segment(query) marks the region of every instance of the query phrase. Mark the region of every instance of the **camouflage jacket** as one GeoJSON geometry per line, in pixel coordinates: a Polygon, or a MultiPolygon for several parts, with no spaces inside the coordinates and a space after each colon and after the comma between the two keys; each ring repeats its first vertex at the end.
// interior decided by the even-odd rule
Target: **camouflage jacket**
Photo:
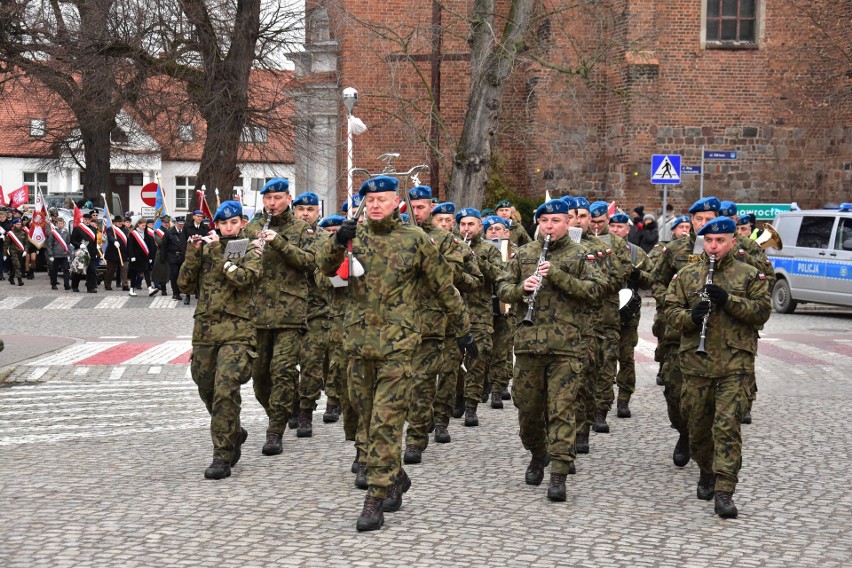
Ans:
{"type": "MultiPolygon", "coordinates": [[[[344,317],[344,350],[357,357],[382,360],[395,352],[416,349],[421,339],[418,293],[430,294],[436,297],[449,316],[449,334],[457,338],[466,334],[470,331],[470,320],[458,291],[453,285],[451,270],[427,235],[419,228],[403,224],[395,214],[380,221],[369,220],[358,226],[352,243],[352,252],[364,269],[363,276],[350,278],[348,289],[352,297],[344,317]]],[[[336,239],[328,238],[319,250],[317,261],[322,273],[327,276],[335,275],[347,253],[347,247],[338,245],[336,239]]]]}
{"type": "MultiPolygon", "coordinates": [[[[326,318],[330,317],[330,289],[331,285],[327,278],[319,274],[318,268],[314,266],[313,273],[307,278],[308,286],[308,304],[307,319],[310,320],[317,318],[326,318]]],[[[309,247],[309,251],[314,258],[322,244],[329,237],[329,233],[312,227],[311,243],[309,247]]]]}
{"type": "Polygon", "coordinates": [[[504,264],[497,248],[481,239],[481,236],[475,236],[469,243],[474,254],[479,268],[483,275],[484,281],[477,290],[466,295],[465,299],[469,309],[472,325],[485,329],[489,333],[493,332],[493,306],[492,299],[494,286],[497,282],[504,268],[504,264]]]}
{"type": "Polygon", "coordinates": [[[758,340],[758,329],[769,319],[771,307],[766,276],[755,268],[735,259],[736,248],[716,263],[713,283],[725,289],[729,294],[728,300],[722,309],[713,308],[708,320],[705,345],[708,356],[704,357],[695,353],[700,337],[701,327],[692,321],[690,311],[702,300],[696,293],[702,290],[707,279],[709,260],[703,253],[698,262],[688,265],[676,274],[668,288],[665,301],[665,315],[668,326],[680,335],[679,354],[680,368],[684,375],[695,375],[714,378],[737,374],[753,373],[758,340]]]}
{"type": "Polygon", "coordinates": [[[768,287],[770,295],[775,283],[776,277],[774,267],[763,249],[752,239],[737,235],[737,245],[742,252],[739,256],[739,259],[753,266],[766,275],[768,287]]]}
{"type": "MultiPolygon", "coordinates": [[[[255,322],[257,329],[306,328],[309,290],[308,279],[313,279],[315,270],[314,253],[309,250],[313,234],[308,223],[294,217],[289,210],[272,218],[269,229],[277,233],[275,239],[264,246],[263,263],[263,277],[257,287],[257,295],[255,301],[257,312],[255,322]]],[[[247,225],[246,232],[252,239],[263,228],[268,214],[264,212],[261,217],[247,225]]]]}
{"type": "Polygon", "coordinates": [[[604,338],[603,330],[607,323],[613,321],[612,309],[618,310],[618,302],[613,307],[612,295],[620,289],[617,285],[614,275],[617,275],[615,261],[620,265],[620,261],[615,258],[611,246],[599,238],[587,232],[583,235],[580,245],[595,258],[605,282],[605,285],[596,301],[587,303],[583,307],[587,324],[585,332],[587,336],[604,338]]]}
{"type": "Polygon", "coordinates": [[[603,300],[602,313],[603,325],[610,328],[620,327],[619,301],[619,291],[626,287],[633,268],[630,250],[626,240],[607,232],[597,238],[603,241],[604,245],[603,258],[607,269],[608,281],[610,286],[603,300]],[[610,243],[605,242],[608,234],[610,243]]]}
{"type": "Polygon", "coordinates": [[[178,285],[185,294],[198,293],[198,302],[194,315],[193,344],[208,345],[228,343],[255,344],[256,329],[253,320],[255,309],[254,303],[256,286],[261,278],[262,257],[257,253],[255,244],[251,242],[245,255],[232,263],[234,268],[225,271],[224,249],[228,238],[196,248],[190,244],[187,248],[185,260],[179,271],[178,285]]]}
{"type": "MultiPolygon", "coordinates": [[[[627,243],[628,252],[631,264],[638,269],[638,278],[634,280],[629,279],[626,287],[637,291],[641,289],[650,289],[653,283],[652,268],[652,262],[648,254],[640,247],[632,243],[627,243]]],[[[623,323],[622,327],[637,326],[642,312],[638,312],[635,317],[623,323]]]]}
{"type": "MultiPolygon", "coordinates": [[[[13,241],[9,233],[14,233],[15,236],[26,249],[29,243],[27,232],[22,229],[11,229],[5,236],[5,240],[3,252],[8,257],[12,257],[14,254],[20,257],[24,254],[13,241]]],[[[71,247],[68,240],[66,240],[66,244],[68,244],[70,249],[71,247]]]]}
{"type": "MultiPolygon", "coordinates": [[[[589,323],[586,313],[588,304],[598,304],[607,286],[606,279],[594,255],[579,244],[574,243],[567,235],[550,244],[547,260],[551,263],[549,272],[542,282],[535,302],[532,326],[517,326],[514,336],[514,353],[551,354],[570,354],[581,356],[585,353],[586,345],[583,331],[589,323]]],[[[523,318],[528,306],[524,300],[528,295],[523,288],[523,281],[536,272],[544,240],[540,238],[519,249],[500,276],[498,282],[498,297],[505,302],[512,303],[519,318],[523,318]]]]}
{"type": "Polygon", "coordinates": [[[533,240],[522,225],[512,220],[510,224],[510,240],[518,246],[523,246],[529,243],[533,240]]]}

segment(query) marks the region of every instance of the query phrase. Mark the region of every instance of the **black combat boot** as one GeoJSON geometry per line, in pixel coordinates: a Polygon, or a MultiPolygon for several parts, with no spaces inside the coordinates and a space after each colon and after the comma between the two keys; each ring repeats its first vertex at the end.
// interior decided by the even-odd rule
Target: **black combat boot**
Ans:
{"type": "Polygon", "coordinates": [[[350,469],[352,474],[353,473],[357,473],[358,471],[358,461],[360,454],[360,450],[356,449],[356,454],[353,462],[350,469]]]}
{"type": "Polygon", "coordinates": [[[10,285],[14,286],[15,284],[14,276],[11,274],[10,273],[9,279],[10,285]]]}
{"type": "Polygon", "coordinates": [[[231,469],[229,464],[223,460],[214,459],[211,465],[205,470],[204,475],[205,479],[222,479],[231,476],[231,469]]]}
{"type": "Polygon", "coordinates": [[[491,409],[503,409],[504,407],[502,399],[502,396],[500,392],[491,392],[491,409]]]}
{"type": "Polygon", "coordinates": [[[185,295],[185,296],[183,300],[184,305],[189,305],[190,303],[190,296],[189,294],[185,295]]]}
{"type": "Polygon", "coordinates": [[[411,480],[402,467],[399,474],[387,493],[386,497],[382,502],[382,510],[385,512],[394,512],[400,510],[402,503],[402,494],[408,491],[411,486],[411,480]]]}
{"type": "Polygon", "coordinates": [[[697,486],[697,499],[708,501],[713,499],[714,493],[715,477],[713,473],[701,470],[697,486]]]}
{"type": "Polygon", "coordinates": [[[54,284],[51,285],[51,290],[58,290],[58,285],[54,284]]]}
{"type": "Polygon", "coordinates": [[[366,471],[367,469],[366,463],[359,462],[355,480],[355,486],[360,489],[366,490],[368,487],[366,471]]]}
{"type": "Polygon", "coordinates": [[[166,285],[161,285],[160,287],[160,291],[162,296],[166,296],[168,295],[166,287],[166,285]]]}
{"type": "Polygon", "coordinates": [[[503,389],[501,396],[502,400],[506,401],[507,400],[511,400],[511,395],[508,386],[503,389]]]}
{"type": "Polygon", "coordinates": [[[480,396],[480,403],[484,404],[488,402],[489,396],[491,390],[491,386],[490,381],[485,380],[484,388],[480,396]]]}
{"type": "Polygon", "coordinates": [[[622,418],[631,418],[631,412],[629,408],[629,403],[625,400],[617,400],[617,417],[622,418]]]}
{"type": "Polygon", "coordinates": [[[17,285],[20,286],[24,286],[24,282],[23,281],[21,277],[17,278],[17,285]]]}
{"type": "Polygon", "coordinates": [[[575,437],[575,449],[577,454],[589,454],[589,432],[587,431],[584,432],[578,431],[575,437]]]}
{"type": "Polygon", "coordinates": [[[689,434],[685,432],[680,434],[680,435],[673,452],[673,461],[676,466],[683,467],[689,463],[691,456],[691,452],[689,446],[689,434]]]}
{"type": "Polygon", "coordinates": [[[267,431],[266,436],[266,441],[262,449],[262,454],[268,456],[281,454],[283,450],[282,445],[282,434],[273,432],[267,431]]]}
{"type": "Polygon", "coordinates": [[[288,420],[288,427],[291,431],[297,429],[301,410],[299,405],[298,396],[293,408],[292,413],[288,420]]]}
{"type": "Polygon", "coordinates": [[[436,443],[450,443],[451,439],[450,435],[446,426],[439,426],[441,425],[435,427],[434,439],[436,443]]]}
{"type": "Polygon", "coordinates": [[[550,482],[547,493],[547,498],[552,501],[559,502],[564,502],[566,499],[566,474],[551,473],[550,482]]]}
{"type": "Polygon", "coordinates": [[[751,409],[749,408],[744,414],[742,417],[741,422],[743,424],[751,424],[752,422],[751,409]]]}
{"type": "Polygon", "coordinates": [[[313,413],[311,409],[300,409],[298,420],[297,437],[302,438],[312,437],[312,417],[313,413]]]}
{"type": "Polygon", "coordinates": [[[532,485],[539,486],[543,480],[544,474],[544,469],[549,462],[549,455],[544,456],[546,457],[540,458],[533,457],[531,460],[525,473],[525,484],[532,485]]]}
{"type": "Polygon", "coordinates": [[[715,491],[715,499],[714,510],[717,515],[722,518],[737,518],[738,510],[733,501],[732,498],[733,493],[729,492],[715,491]]]}
{"type": "Polygon", "coordinates": [[[592,428],[595,432],[600,433],[609,433],[610,431],[609,426],[606,421],[607,411],[603,410],[599,410],[595,412],[594,422],[592,428]]]}
{"type": "Polygon", "coordinates": [[[235,466],[239,461],[241,457],[241,447],[245,442],[248,436],[248,432],[243,428],[241,428],[237,443],[234,448],[230,462],[231,467],[235,466]]]}
{"type": "Polygon", "coordinates": [[[31,280],[35,279],[34,278],[34,272],[35,271],[31,270],[27,272],[26,279],[31,280]]]}
{"type": "Polygon", "coordinates": [[[372,497],[368,495],[365,499],[362,511],[357,520],[356,527],[359,532],[364,531],[369,531],[378,530],[382,527],[383,523],[382,499],[378,497],[372,497]]]}
{"type": "Polygon", "coordinates": [[[664,386],[664,382],[662,373],[663,367],[663,363],[659,364],[658,372],[656,376],[656,384],[659,386],[664,386]]]}
{"type": "Polygon", "coordinates": [[[341,407],[338,405],[327,405],[326,409],[323,415],[323,423],[335,423],[338,421],[342,411],[341,407]]]}
{"type": "MultiPolygon", "coordinates": [[[[181,294],[175,292],[175,293],[172,294],[172,299],[177,301],[181,301],[182,299],[182,298],[181,294]]],[[[110,289],[111,291],[111,288],[110,289]]]]}
{"type": "Polygon", "coordinates": [[[422,456],[423,448],[417,445],[408,445],[405,451],[403,460],[405,464],[419,464],[422,460],[422,456]]]}
{"type": "Polygon", "coordinates": [[[461,418],[465,413],[465,402],[463,398],[457,398],[452,414],[453,418],[461,418]]]}
{"type": "Polygon", "coordinates": [[[477,414],[477,406],[468,406],[465,410],[465,414],[464,425],[467,427],[474,427],[479,425],[477,414]]]}

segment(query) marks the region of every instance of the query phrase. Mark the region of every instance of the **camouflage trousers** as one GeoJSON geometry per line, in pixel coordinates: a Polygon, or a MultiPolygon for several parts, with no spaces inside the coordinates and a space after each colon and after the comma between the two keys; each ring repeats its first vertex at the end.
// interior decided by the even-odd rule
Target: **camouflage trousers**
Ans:
{"type": "Polygon", "coordinates": [[[443,355],[436,391],[432,406],[433,421],[436,426],[448,426],[452,413],[457,392],[457,385],[461,376],[461,355],[454,338],[449,337],[444,340],[443,355]]]}
{"type": "Polygon", "coordinates": [[[226,344],[224,345],[194,345],[191,357],[191,376],[198,388],[199,394],[211,417],[210,431],[214,449],[214,459],[230,462],[241,429],[240,422],[241,398],[240,387],[250,379],[252,364],[257,354],[248,345],[226,344]]]}
{"type": "Polygon", "coordinates": [[[343,316],[332,318],[329,332],[328,351],[328,373],[325,385],[328,406],[340,406],[342,411],[342,417],[345,440],[353,442],[356,438],[358,419],[357,414],[351,403],[348,385],[348,363],[349,359],[342,347],[343,343],[343,316]]]}
{"type": "Polygon", "coordinates": [[[715,491],[734,492],[738,480],[737,476],[742,464],[742,440],[740,428],[741,420],[748,403],[748,375],[732,375],[721,378],[710,378],[694,376],[684,376],[682,402],[688,421],[689,441],[693,459],[702,471],[715,474],[715,491]]]}
{"type": "Polygon", "coordinates": [[[520,436],[524,448],[530,451],[534,457],[541,458],[548,452],[552,460],[551,473],[567,474],[576,456],[574,444],[576,432],[575,416],[577,395],[584,374],[581,358],[573,356],[517,354],[512,385],[513,404],[518,408],[520,436]]]}
{"type": "Polygon", "coordinates": [[[464,374],[464,396],[466,406],[476,408],[480,401],[485,385],[487,365],[492,353],[492,340],[491,335],[493,331],[491,327],[477,326],[472,326],[471,332],[478,350],[478,357],[473,360],[467,359],[465,363],[467,370],[464,374]]]}
{"type": "Polygon", "coordinates": [[[406,445],[415,445],[425,449],[428,444],[428,432],[433,423],[433,403],[437,389],[438,376],[442,367],[444,343],[444,338],[424,338],[412,359],[412,380],[409,392],[410,399],[408,404],[406,445]]]}
{"type": "Polygon", "coordinates": [[[7,257],[10,261],[9,274],[9,279],[15,278],[19,279],[22,278],[22,264],[23,260],[21,255],[17,248],[13,248],[10,255],[7,257]]]}
{"type": "Polygon", "coordinates": [[[617,366],[619,358],[619,339],[620,331],[617,326],[608,326],[603,329],[604,338],[599,342],[598,361],[598,368],[594,374],[595,406],[596,411],[607,413],[612,407],[614,399],[614,386],[617,373],[617,366]]]}
{"type": "Polygon", "coordinates": [[[663,365],[663,370],[664,394],[667,406],[668,417],[672,426],[681,434],[687,433],[687,412],[681,403],[683,387],[683,377],[681,373],[677,349],[676,345],[665,349],[666,356],[663,365]]]}
{"type": "Polygon", "coordinates": [[[616,378],[616,384],[618,388],[618,400],[628,402],[635,391],[636,376],[635,367],[635,348],[638,343],[638,327],[639,319],[637,318],[626,326],[620,328],[618,352],[618,357],[619,369],[616,378]]]}
{"type": "Polygon", "coordinates": [[[329,331],[331,327],[331,322],[326,316],[308,320],[308,330],[301,338],[299,357],[300,376],[299,380],[298,391],[301,409],[315,410],[322,391],[324,381],[328,373],[328,363],[329,331]]]}
{"type": "Polygon", "coordinates": [[[252,374],[255,396],[266,412],[268,419],[268,431],[283,434],[294,406],[298,376],[297,364],[301,342],[301,335],[298,329],[257,329],[257,347],[258,357],[254,362],[252,374]]]}
{"type": "Polygon", "coordinates": [[[512,372],[512,331],[508,317],[496,315],[493,319],[494,324],[492,338],[492,349],[486,365],[486,376],[491,383],[491,392],[502,392],[509,384],[512,372]]]}
{"type": "Polygon", "coordinates": [[[602,340],[595,337],[586,337],[584,341],[584,353],[588,364],[584,367],[578,388],[577,398],[575,406],[575,422],[577,431],[587,434],[594,419],[595,409],[595,395],[596,375],[599,363],[600,349],[599,345],[602,340]]]}
{"type": "Polygon", "coordinates": [[[367,465],[368,496],[383,498],[400,473],[402,434],[407,412],[408,392],[410,388],[412,351],[407,350],[395,353],[385,360],[365,359],[351,356],[349,364],[349,383],[350,397],[359,417],[356,446],[367,465]]]}

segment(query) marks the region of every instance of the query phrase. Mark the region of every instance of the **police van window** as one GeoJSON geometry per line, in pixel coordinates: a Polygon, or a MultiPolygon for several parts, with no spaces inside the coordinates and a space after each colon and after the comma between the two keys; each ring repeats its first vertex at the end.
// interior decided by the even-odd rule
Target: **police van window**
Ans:
{"type": "Polygon", "coordinates": [[[834,217],[809,217],[805,216],[802,220],[796,244],[797,247],[812,248],[828,248],[835,219],[834,217]]]}
{"type": "Polygon", "coordinates": [[[852,251],[852,218],[840,218],[838,221],[838,227],[836,231],[834,249],[839,250],[852,251]]]}

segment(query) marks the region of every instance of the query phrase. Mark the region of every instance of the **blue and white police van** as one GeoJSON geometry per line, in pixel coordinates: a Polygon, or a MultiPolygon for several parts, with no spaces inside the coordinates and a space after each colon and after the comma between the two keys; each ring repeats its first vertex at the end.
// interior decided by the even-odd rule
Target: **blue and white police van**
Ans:
{"type": "Polygon", "coordinates": [[[772,224],[781,240],[780,248],[767,248],[766,252],[777,274],[777,281],[772,292],[772,306],[779,313],[792,313],[799,303],[816,303],[852,307],[852,203],[845,203],[837,210],[801,210],[779,213],[772,224]]]}

